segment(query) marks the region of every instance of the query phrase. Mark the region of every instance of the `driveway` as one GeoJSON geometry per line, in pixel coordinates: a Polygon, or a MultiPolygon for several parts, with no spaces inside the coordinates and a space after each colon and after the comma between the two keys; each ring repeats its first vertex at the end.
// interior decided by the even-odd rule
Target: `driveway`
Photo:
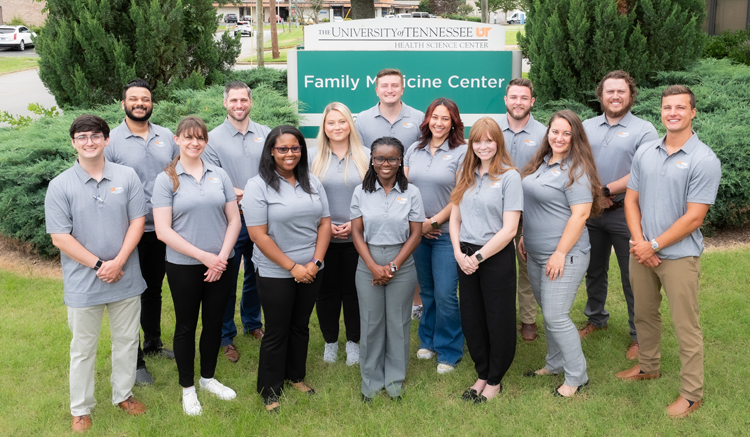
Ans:
{"type": "Polygon", "coordinates": [[[25,51],[16,51],[15,49],[8,47],[0,47],[0,57],[38,57],[39,55],[35,53],[35,48],[31,47],[31,48],[27,47],[25,51]]]}
{"type": "MultiPolygon", "coordinates": [[[[47,90],[38,75],[38,69],[33,69],[4,75],[0,76],[0,111],[6,111],[13,115],[21,115],[39,117],[27,110],[28,103],[37,103],[48,109],[53,106],[57,106],[55,99],[47,90]]],[[[0,123],[0,127],[7,127],[7,124],[0,123]]]]}

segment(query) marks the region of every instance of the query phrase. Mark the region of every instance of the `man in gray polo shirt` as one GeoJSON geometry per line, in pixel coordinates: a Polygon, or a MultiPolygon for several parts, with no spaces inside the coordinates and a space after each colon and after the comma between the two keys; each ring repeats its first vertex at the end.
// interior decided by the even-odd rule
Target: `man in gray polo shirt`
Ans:
{"type": "Polygon", "coordinates": [[[424,118],[424,113],[405,104],[401,101],[404,91],[404,81],[402,73],[396,69],[387,68],[380,71],[376,77],[375,90],[380,102],[373,107],[360,113],[355,122],[355,126],[364,146],[369,149],[376,139],[386,136],[398,138],[404,146],[408,148],[420,137],[420,126],[424,118]]]}
{"type": "Polygon", "coordinates": [[[596,91],[604,114],[584,121],[583,125],[592,148],[604,196],[605,208],[601,216],[589,219],[587,223],[591,244],[591,259],[586,277],[588,299],[584,312],[589,322],[578,332],[581,339],[599,329],[607,329],[609,314],[605,308],[608,291],[608,280],[609,262],[613,246],[620,269],[621,282],[628,309],[629,331],[631,342],[626,352],[626,358],[632,360],[637,359],[639,346],[634,321],[633,304],[633,293],[630,285],[628,264],[630,235],[622,206],[633,157],[639,147],[658,138],[657,131],[651,123],[635,116],[630,111],[638,94],[634,80],[626,72],[619,70],[608,73],[600,82],[596,91]]]}
{"type": "Polygon", "coordinates": [[[630,265],[630,278],[635,298],[635,323],[640,343],[639,362],[635,366],[615,375],[624,380],[646,380],[660,377],[661,315],[660,310],[662,286],[667,297],[677,339],[682,367],[680,371],[680,397],[666,409],[671,418],[686,417],[702,405],[704,379],[703,356],[703,338],[699,320],[699,292],[700,258],[704,247],[702,234],[699,229],[710,207],[715,201],[721,177],[721,163],[711,149],[699,140],[697,134],[692,131],[692,119],[696,116],[695,97],[690,89],[681,85],[672,85],[663,90],[661,104],[661,121],[668,131],[662,139],[644,145],[637,151],[633,161],[625,199],[625,210],[628,226],[632,234],[630,265]]]}
{"type": "Polygon", "coordinates": [[[46,230],[51,236],[53,244],[60,249],[64,284],[64,302],[68,310],[68,322],[72,335],[70,350],[70,397],[73,431],[82,432],[91,427],[91,411],[96,404],[94,395],[96,351],[104,309],[108,311],[112,344],[112,402],[131,415],[144,414],[145,406],[133,398],[132,389],[135,379],[141,303],[140,296],[146,287],[139,265],[137,245],[143,233],[147,211],[141,182],[133,169],[105,161],[104,151],[109,141],[109,128],[102,118],[91,115],[81,115],[73,123],[69,131],[73,147],[78,151],[78,158],[73,167],[65,171],[50,182],[45,199],[46,230]]]}
{"type": "Polygon", "coordinates": [[[160,323],[162,303],[162,286],[165,273],[165,244],[157,239],[154,226],[151,200],[155,178],[179,153],[179,149],[174,141],[172,132],[168,129],[149,122],[153,107],[153,98],[150,86],[145,80],[135,79],[124,87],[121,105],[126,115],[125,120],[111,132],[109,146],[105,148],[105,157],[108,161],[134,168],[143,186],[147,208],[145,231],[138,245],[141,272],[148,287],[141,296],[141,325],[144,335],[142,349],[139,342],[136,379],[136,384],[151,384],[155,381],[146,366],[144,355],[158,355],[174,360],[174,352],[163,348],[160,323]]]}
{"type": "MultiPolygon", "coordinates": [[[[253,122],[249,117],[252,104],[252,96],[250,88],[244,82],[234,81],[225,86],[223,103],[227,111],[227,117],[224,122],[209,133],[209,141],[202,157],[208,162],[224,169],[231,179],[238,202],[241,202],[247,181],[257,175],[262,151],[270,128],[253,122]]],[[[249,237],[244,215],[241,215],[242,224],[239,236],[234,249],[235,255],[234,275],[239,275],[240,260],[244,258],[244,277],[240,307],[240,314],[244,332],[260,340],[264,335],[261,319],[261,306],[256,287],[255,268],[252,261],[253,244],[249,237]]],[[[226,357],[232,362],[239,361],[239,354],[233,343],[237,330],[234,320],[236,301],[236,293],[231,293],[224,317],[221,346],[226,357]]]]}
{"type": "MultiPolygon", "coordinates": [[[[536,153],[546,133],[547,128],[541,123],[535,120],[531,113],[535,100],[533,96],[533,85],[530,80],[523,78],[517,78],[510,81],[506,88],[505,102],[506,106],[506,116],[500,116],[497,121],[502,131],[504,137],[506,150],[510,153],[514,165],[520,173],[536,153]]],[[[521,321],[521,336],[526,341],[534,341],[537,337],[537,327],[535,322],[537,313],[537,303],[530,285],[528,276],[527,263],[518,251],[519,242],[523,233],[522,219],[514,239],[517,252],[518,272],[518,282],[517,286],[518,296],[519,317],[521,321]]]]}

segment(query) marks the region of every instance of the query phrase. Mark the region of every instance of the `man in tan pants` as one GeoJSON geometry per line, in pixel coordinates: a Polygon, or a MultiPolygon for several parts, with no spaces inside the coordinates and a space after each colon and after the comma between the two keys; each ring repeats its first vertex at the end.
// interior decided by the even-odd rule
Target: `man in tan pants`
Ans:
{"type": "Polygon", "coordinates": [[[680,373],[681,386],[677,400],[667,407],[667,413],[671,418],[685,417],[700,407],[703,401],[703,341],[699,318],[698,296],[700,268],[700,256],[703,250],[702,235],[699,229],[710,206],[714,203],[721,176],[720,162],[711,149],[699,140],[692,128],[692,119],[696,116],[695,97],[688,87],[673,84],[663,91],[661,103],[661,120],[668,132],[662,139],[641,146],[634,157],[625,202],[625,213],[631,236],[630,280],[634,296],[635,324],[640,345],[639,363],[630,369],[617,373],[616,376],[624,380],[643,380],[660,378],[661,313],[659,309],[662,298],[660,291],[662,285],[667,296],[677,338],[682,366],[680,373]]]}

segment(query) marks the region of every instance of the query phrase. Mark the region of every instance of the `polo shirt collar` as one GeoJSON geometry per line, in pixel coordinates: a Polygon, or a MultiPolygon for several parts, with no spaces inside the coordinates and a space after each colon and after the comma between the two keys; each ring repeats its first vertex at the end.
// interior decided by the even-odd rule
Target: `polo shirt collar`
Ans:
{"type": "MultiPolygon", "coordinates": [[[[692,136],[688,140],[676,153],[682,151],[689,155],[691,154],[700,142],[700,141],[695,131],[692,131],[692,136]]],[[[666,147],[665,143],[666,135],[660,139],[657,143],[655,148],[660,148],[666,151],[666,147]]]]}
{"type": "MultiPolygon", "coordinates": [[[[159,136],[153,127],[153,125],[150,121],[147,121],[149,129],[149,132],[147,136],[147,142],[153,138],[159,136]]],[[[128,134],[124,137],[127,139],[135,136],[140,137],[139,135],[133,134],[128,125],[125,119],[124,119],[121,125],[128,134]]]]}
{"type": "MultiPolygon", "coordinates": [[[[396,120],[397,121],[398,121],[404,118],[410,118],[411,111],[410,110],[411,108],[402,101],[400,101],[401,105],[402,105],[401,110],[396,120]]],[[[377,116],[384,118],[380,110],[380,102],[378,102],[376,106],[377,110],[377,116]]]]}
{"type": "MultiPolygon", "coordinates": [[[[628,124],[636,117],[629,111],[619,122],[614,125],[615,126],[619,125],[627,128],[628,124]]],[[[598,125],[606,124],[607,126],[611,126],[608,121],[605,114],[602,114],[598,117],[597,124],[598,125]]]]}
{"type": "MultiPolygon", "coordinates": [[[[74,171],[81,181],[85,183],[94,178],[87,173],[82,167],[77,158],[73,167],[74,171]]],[[[106,160],[105,159],[104,167],[102,175],[102,179],[113,180],[113,164],[106,160]]]]}
{"type": "Polygon", "coordinates": [[[523,128],[516,132],[512,131],[509,125],[507,111],[505,117],[500,117],[500,126],[502,131],[510,130],[515,133],[525,132],[528,134],[532,133],[527,129],[535,119],[531,113],[529,113],[529,118],[523,128]]]}
{"type": "MultiPolygon", "coordinates": [[[[281,180],[286,183],[290,185],[287,179],[281,175],[279,174],[277,170],[274,170],[275,175],[281,180]]],[[[300,184],[299,179],[297,178],[295,178],[295,187],[299,186],[300,184]]]]}
{"type": "MultiPolygon", "coordinates": [[[[375,186],[375,191],[382,190],[380,189],[384,190],[384,189],[377,178],[376,177],[375,186]]],[[[394,190],[402,194],[402,192],[398,183],[399,182],[395,182],[393,187],[392,190],[394,190]]]]}
{"type": "Polygon", "coordinates": [[[238,134],[246,135],[248,133],[256,133],[253,129],[254,122],[248,117],[248,123],[247,128],[245,132],[241,132],[234,127],[229,120],[229,118],[227,115],[223,124],[227,131],[231,136],[238,134]]]}
{"type": "Polygon", "coordinates": [[[559,166],[563,163],[567,163],[571,159],[568,157],[565,158],[552,164],[549,164],[549,160],[553,157],[551,152],[546,155],[543,159],[545,163],[548,167],[559,166]]]}
{"type": "MultiPolygon", "coordinates": [[[[178,161],[175,167],[176,174],[179,176],[183,174],[187,174],[187,173],[179,160],[178,161]]],[[[203,164],[203,173],[201,174],[205,175],[208,171],[211,171],[201,157],[201,160],[203,164]]]]}
{"type": "MultiPolygon", "coordinates": [[[[443,150],[441,151],[446,152],[450,151],[449,138],[446,138],[443,143],[439,146],[437,150],[443,150]]],[[[421,148],[421,150],[428,151],[426,152],[430,153],[429,150],[430,146],[428,141],[428,143],[426,146],[421,148]]]]}

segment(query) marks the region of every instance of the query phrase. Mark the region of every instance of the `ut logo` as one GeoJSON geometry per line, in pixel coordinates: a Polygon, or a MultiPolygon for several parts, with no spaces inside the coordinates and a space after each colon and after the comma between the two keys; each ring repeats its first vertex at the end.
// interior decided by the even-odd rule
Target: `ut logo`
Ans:
{"type": "Polygon", "coordinates": [[[478,37],[482,37],[489,36],[489,33],[492,28],[490,27],[484,27],[482,28],[476,28],[476,36],[478,37]]]}

